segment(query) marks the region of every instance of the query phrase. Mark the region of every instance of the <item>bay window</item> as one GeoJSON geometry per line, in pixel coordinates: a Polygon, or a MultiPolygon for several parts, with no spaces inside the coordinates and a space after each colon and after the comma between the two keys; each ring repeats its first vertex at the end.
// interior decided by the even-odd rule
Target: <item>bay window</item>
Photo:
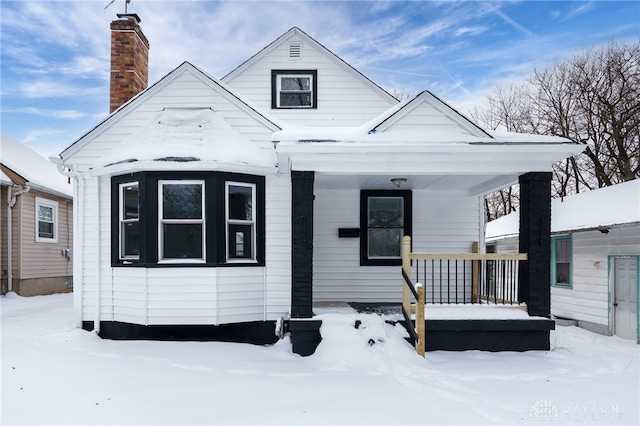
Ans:
{"type": "Polygon", "coordinates": [[[222,172],[139,172],[112,178],[112,266],[126,265],[150,267],[177,266],[219,266],[264,265],[264,177],[222,172]]]}
{"type": "Polygon", "coordinates": [[[227,249],[228,259],[242,259],[255,260],[254,248],[255,244],[255,185],[235,182],[226,182],[226,201],[227,207],[226,211],[227,249]]]}
{"type": "Polygon", "coordinates": [[[159,233],[158,237],[159,261],[168,262],[177,260],[181,262],[196,261],[205,261],[204,234],[204,181],[172,180],[160,180],[159,185],[159,233]]]}
{"type": "Polygon", "coordinates": [[[123,260],[128,259],[139,259],[140,250],[139,203],[139,186],[138,182],[127,182],[118,185],[119,203],[119,258],[123,260]]]}

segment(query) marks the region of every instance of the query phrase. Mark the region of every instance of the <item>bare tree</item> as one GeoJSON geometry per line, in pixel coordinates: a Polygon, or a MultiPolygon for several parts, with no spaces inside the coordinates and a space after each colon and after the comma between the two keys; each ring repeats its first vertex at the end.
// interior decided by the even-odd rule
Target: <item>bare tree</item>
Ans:
{"type": "MultiPolygon", "coordinates": [[[[630,44],[620,44],[612,43],[602,48],[589,50],[568,60],[560,62],[541,70],[535,69],[532,75],[519,86],[498,86],[482,108],[477,108],[471,113],[473,120],[486,127],[516,132],[553,135],[565,137],[586,145],[584,153],[570,158],[553,165],[554,178],[552,191],[555,197],[562,197],[588,189],[608,186],[640,177],[640,41],[630,44]]],[[[487,208],[494,210],[487,213],[487,218],[494,218],[509,212],[507,207],[517,204],[517,191],[510,188],[488,197],[487,208]],[[508,197],[515,197],[513,201],[502,200],[508,197]]]]}

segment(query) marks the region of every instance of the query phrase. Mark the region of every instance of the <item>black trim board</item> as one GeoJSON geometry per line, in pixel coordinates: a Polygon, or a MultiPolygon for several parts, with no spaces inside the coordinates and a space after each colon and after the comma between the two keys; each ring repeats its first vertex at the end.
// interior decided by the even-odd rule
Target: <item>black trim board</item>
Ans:
{"type": "Polygon", "coordinates": [[[550,350],[550,330],[555,330],[555,322],[549,319],[537,318],[528,320],[432,320],[426,321],[426,338],[425,346],[427,351],[443,350],[452,351],[478,350],[495,352],[502,351],[550,350]]]}
{"type": "MultiPolygon", "coordinates": [[[[157,325],[147,326],[114,321],[101,321],[98,335],[102,338],[114,340],[146,340],[169,341],[217,341],[241,343],[248,343],[260,345],[267,345],[275,343],[279,338],[275,335],[276,321],[262,321],[216,325],[157,325]]],[[[83,321],[82,328],[91,332],[94,328],[94,321],[83,321]]]]}

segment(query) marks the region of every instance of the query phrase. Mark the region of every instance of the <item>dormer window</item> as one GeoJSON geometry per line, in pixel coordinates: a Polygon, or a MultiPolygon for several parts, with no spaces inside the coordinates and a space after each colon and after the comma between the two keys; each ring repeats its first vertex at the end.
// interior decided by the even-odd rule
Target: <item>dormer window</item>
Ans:
{"type": "Polygon", "coordinates": [[[274,70],[272,73],[272,109],[312,109],[317,108],[317,70],[274,70]]]}

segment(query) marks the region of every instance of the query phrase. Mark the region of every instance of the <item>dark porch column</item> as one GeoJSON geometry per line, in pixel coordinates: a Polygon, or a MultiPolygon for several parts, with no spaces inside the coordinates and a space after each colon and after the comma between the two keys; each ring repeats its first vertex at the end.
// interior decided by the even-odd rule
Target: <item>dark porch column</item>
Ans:
{"type": "Polygon", "coordinates": [[[312,311],[313,243],[313,231],[314,171],[292,171],[292,264],[292,285],[291,318],[312,318],[312,311]]]}
{"type": "Polygon", "coordinates": [[[520,203],[519,216],[520,220],[519,241],[519,252],[528,254],[528,260],[521,263],[518,301],[527,303],[529,316],[537,316],[550,317],[550,302],[551,230],[551,172],[530,172],[519,177],[520,189],[520,203]]]}

